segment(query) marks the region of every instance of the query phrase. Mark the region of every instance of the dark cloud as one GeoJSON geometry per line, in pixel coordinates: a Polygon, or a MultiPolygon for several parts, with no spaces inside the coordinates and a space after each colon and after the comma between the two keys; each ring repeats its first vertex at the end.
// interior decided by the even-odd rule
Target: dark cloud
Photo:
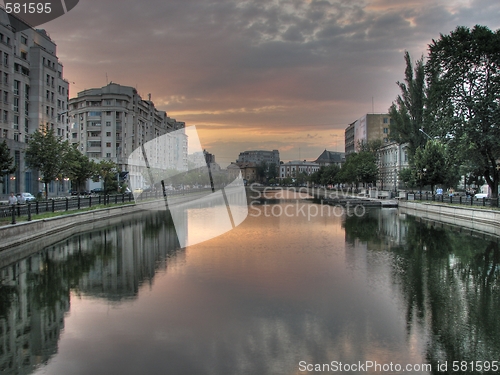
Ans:
{"type": "Polygon", "coordinates": [[[188,123],[238,125],[243,129],[261,127],[274,128],[306,126],[311,129],[341,128],[372,109],[372,97],[376,112],[385,112],[398,93],[395,82],[404,78],[403,52],[407,49],[415,59],[427,54],[426,49],[431,40],[449,32],[459,25],[483,24],[494,30],[500,26],[500,3],[496,0],[417,1],[383,0],[329,0],[249,0],[245,1],[203,0],[98,1],[82,0],[70,13],[43,26],[58,45],[58,54],[65,67],[65,76],[76,84],[71,87],[72,95],[86,88],[104,86],[107,78],[120,84],[136,86],[143,97],[152,92],[154,101],[169,113],[188,123]]]}

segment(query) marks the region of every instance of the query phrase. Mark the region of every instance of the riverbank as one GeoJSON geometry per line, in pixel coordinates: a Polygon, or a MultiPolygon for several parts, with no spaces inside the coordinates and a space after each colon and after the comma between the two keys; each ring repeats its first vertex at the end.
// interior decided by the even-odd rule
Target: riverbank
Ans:
{"type": "Polygon", "coordinates": [[[401,214],[407,214],[431,221],[441,222],[447,224],[464,228],[470,230],[500,237],[500,211],[492,209],[457,206],[448,204],[416,202],[412,201],[405,201],[401,200],[398,207],[401,214]]]}
{"type": "MultiPolygon", "coordinates": [[[[123,216],[152,210],[165,209],[165,200],[159,199],[130,204],[99,209],[83,212],[72,213],[54,217],[22,222],[12,225],[7,225],[0,227],[0,251],[2,259],[9,256],[6,253],[24,244],[28,244],[33,241],[42,242],[48,245],[63,239],[73,234],[86,230],[90,230],[119,222],[123,216]]],[[[206,194],[205,192],[200,192],[177,196],[169,201],[169,206],[179,204],[194,199],[198,196],[202,196],[206,194]]]]}

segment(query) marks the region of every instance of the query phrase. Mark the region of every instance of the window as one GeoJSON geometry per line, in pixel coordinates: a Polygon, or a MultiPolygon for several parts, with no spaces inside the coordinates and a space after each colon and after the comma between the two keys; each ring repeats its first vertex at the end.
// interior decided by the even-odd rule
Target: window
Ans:
{"type": "Polygon", "coordinates": [[[27,83],[25,86],[25,99],[28,100],[29,100],[29,97],[30,87],[27,83]]]}
{"type": "Polygon", "coordinates": [[[50,76],[48,73],[46,76],[46,84],[49,85],[50,83],[50,76]]]}
{"type": "Polygon", "coordinates": [[[388,123],[388,118],[383,118],[383,123],[386,124],[388,123]]]}
{"type": "Polygon", "coordinates": [[[27,37],[23,35],[21,35],[21,43],[25,45],[27,45],[28,41],[27,37]]]}
{"type": "Polygon", "coordinates": [[[19,141],[19,133],[14,133],[14,139],[15,141],[19,141]]]}
{"type": "Polygon", "coordinates": [[[383,128],[383,132],[384,134],[388,134],[388,128],[383,128]]]}
{"type": "Polygon", "coordinates": [[[106,121],[106,126],[111,126],[111,122],[110,121],[106,121]]]}
{"type": "Polygon", "coordinates": [[[6,85],[8,85],[9,80],[9,76],[8,73],[4,73],[3,78],[3,83],[6,85]]]}
{"type": "Polygon", "coordinates": [[[8,92],[6,91],[4,91],[4,95],[3,97],[4,103],[8,103],[8,92]]]}
{"type": "Polygon", "coordinates": [[[14,115],[14,129],[19,129],[19,117],[18,115],[14,115]]]}
{"type": "Polygon", "coordinates": [[[111,132],[106,132],[106,136],[109,137],[111,136],[111,132]]]}
{"type": "Polygon", "coordinates": [[[4,56],[3,61],[5,66],[8,66],[9,59],[9,55],[8,54],[4,52],[4,56]]]}
{"type": "Polygon", "coordinates": [[[106,147],[111,147],[111,142],[107,142],[106,145],[106,147]]]}
{"type": "Polygon", "coordinates": [[[72,133],[72,138],[75,139],[77,138],[77,133],[72,133]]]}
{"type": "Polygon", "coordinates": [[[19,98],[15,97],[14,100],[14,112],[19,112],[19,98]]]}
{"type": "Polygon", "coordinates": [[[111,157],[111,153],[106,153],[106,157],[110,158],[111,157]]]}
{"type": "Polygon", "coordinates": [[[25,60],[27,60],[28,56],[27,52],[23,51],[21,51],[21,58],[25,60]]]}
{"type": "Polygon", "coordinates": [[[89,113],[88,111],[88,116],[99,117],[101,116],[101,111],[90,111],[89,113]]]}
{"type": "Polygon", "coordinates": [[[25,115],[28,116],[29,116],[29,105],[28,101],[25,101],[25,108],[24,106],[25,110],[25,115]]]}
{"type": "Polygon", "coordinates": [[[106,114],[107,116],[111,116],[112,115],[111,111],[107,111],[106,114]]]}
{"type": "Polygon", "coordinates": [[[3,114],[3,120],[4,122],[8,122],[8,117],[9,119],[8,112],[9,111],[4,111],[3,114]]]}
{"type": "Polygon", "coordinates": [[[16,80],[14,80],[14,93],[15,95],[19,95],[20,81],[16,80]]]}

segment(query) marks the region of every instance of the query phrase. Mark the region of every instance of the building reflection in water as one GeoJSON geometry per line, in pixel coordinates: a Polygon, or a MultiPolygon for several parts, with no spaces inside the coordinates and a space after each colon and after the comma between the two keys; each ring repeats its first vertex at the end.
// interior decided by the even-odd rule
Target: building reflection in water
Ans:
{"type": "Polygon", "coordinates": [[[58,350],[57,342],[64,325],[65,313],[69,311],[70,303],[70,291],[112,301],[136,298],[141,283],[151,282],[157,270],[166,270],[168,258],[174,254],[179,255],[179,245],[170,217],[165,213],[148,214],[146,217],[140,214],[117,226],[72,237],[43,250],[0,270],[0,373],[5,374],[29,374],[40,365],[46,363],[58,350]]]}
{"type": "Polygon", "coordinates": [[[500,260],[499,239],[467,230],[462,234],[460,228],[429,221],[420,222],[417,218],[407,215],[399,215],[397,210],[374,210],[362,218],[345,218],[346,241],[353,246],[346,248],[348,263],[368,263],[367,268],[376,269],[373,253],[390,250],[393,283],[399,287],[404,298],[407,329],[409,341],[417,334],[426,338],[426,359],[436,369],[438,364],[448,361],[449,371],[453,361],[467,361],[470,367],[461,373],[471,373],[470,362],[485,361],[491,365],[500,355],[500,324],[498,318],[500,307],[500,260]],[[368,253],[359,252],[363,246],[368,253]],[[366,258],[360,259],[360,254],[365,254],[366,258]]]}

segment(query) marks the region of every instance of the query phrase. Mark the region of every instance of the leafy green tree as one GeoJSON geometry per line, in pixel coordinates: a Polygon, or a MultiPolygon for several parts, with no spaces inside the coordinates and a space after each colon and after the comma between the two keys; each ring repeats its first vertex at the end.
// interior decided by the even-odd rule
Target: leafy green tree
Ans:
{"type": "Polygon", "coordinates": [[[389,126],[390,130],[390,138],[401,144],[407,143],[408,157],[412,160],[417,148],[425,145],[427,138],[419,129],[424,129],[424,121],[426,101],[426,87],[425,72],[423,58],[417,60],[414,67],[409,53],[405,52],[406,69],[405,70],[405,82],[397,82],[402,94],[397,97],[396,102],[391,105],[389,112],[392,121],[389,126]]]}
{"type": "Polygon", "coordinates": [[[416,178],[421,188],[424,185],[430,185],[433,192],[434,188],[437,184],[442,184],[448,187],[454,187],[459,179],[458,169],[456,165],[449,155],[446,146],[439,141],[429,139],[424,148],[418,147],[415,153],[414,159],[414,163],[416,171],[416,178]]]}
{"type": "Polygon", "coordinates": [[[30,136],[25,156],[26,163],[28,167],[38,170],[41,175],[41,180],[45,185],[45,196],[48,197],[48,184],[60,176],[64,170],[66,161],[66,153],[69,148],[69,143],[66,141],[63,142],[60,137],[56,137],[53,129],[45,129],[38,130],[30,136]]]}
{"type": "Polygon", "coordinates": [[[357,189],[360,183],[371,183],[375,182],[378,174],[378,169],[375,156],[373,153],[366,151],[352,154],[347,157],[343,167],[341,169],[338,178],[340,182],[354,183],[357,189]]]}
{"type": "Polygon", "coordinates": [[[404,184],[406,189],[407,188],[412,188],[416,186],[417,185],[416,176],[414,172],[415,171],[410,168],[404,168],[399,171],[399,178],[404,184]]]}
{"type": "Polygon", "coordinates": [[[116,163],[112,161],[104,159],[97,163],[94,178],[102,177],[104,184],[104,194],[118,190],[118,182],[117,178],[118,170],[116,163]]]}
{"type": "Polygon", "coordinates": [[[339,179],[340,168],[339,166],[335,164],[331,164],[331,165],[325,167],[322,174],[321,179],[321,184],[326,185],[331,185],[335,184],[339,182],[338,177],[339,179]]]}
{"type": "Polygon", "coordinates": [[[64,174],[73,182],[76,189],[78,191],[82,190],[85,183],[87,179],[91,178],[95,175],[96,171],[96,163],[78,150],[76,146],[69,148],[67,152],[66,162],[64,174]]]}
{"type": "Polygon", "coordinates": [[[16,167],[14,163],[14,158],[10,156],[10,150],[7,145],[5,139],[0,145],[0,182],[4,183],[3,182],[3,176],[5,176],[14,173],[16,169],[16,167]]]}
{"type": "Polygon", "coordinates": [[[491,189],[493,198],[497,198],[500,175],[499,161],[500,157],[500,30],[493,32],[486,27],[477,25],[471,30],[466,27],[458,27],[449,35],[442,35],[430,45],[429,57],[426,66],[428,72],[429,100],[434,121],[433,126],[441,137],[449,140],[450,149],[474,165],[474,169],[479,169],[491,189]]]}

